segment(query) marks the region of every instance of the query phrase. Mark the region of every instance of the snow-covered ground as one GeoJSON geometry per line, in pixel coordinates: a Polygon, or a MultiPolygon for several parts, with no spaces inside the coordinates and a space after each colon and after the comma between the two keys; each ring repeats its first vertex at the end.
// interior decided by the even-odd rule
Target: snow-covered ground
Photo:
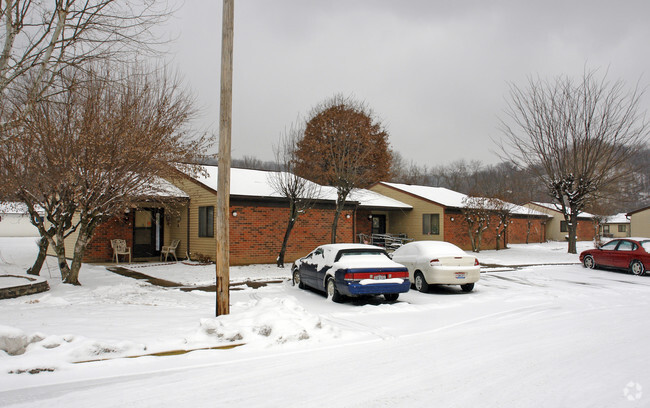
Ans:
{"type": "MultiPolygon", "coordinates": [[[[98,265],[84,265],[80,274],[81,288],[62,284],[53,258],[40,274],[49,281],[50,292],[0,301],[0,406],[23,407],[158,407],[162,406],[293,407],[432,407],[650,407],[650,354],[644,348],[650,333],[650,279],[619,272],[583,269],[575,255],[566,254],[566,243],[514,245],[509,250],[481,252],[478,257],[483,264],[503,266],[486,268],[473,292],[467,294],[454,287],[439,287],[426,294],[410,291],[393,304],[376,299],[337,304],[327,301],[322,294],[293,287],[288,280],[290,271],[267,264],[231,268],[231,282],[257,281],[258,285],[236,285],[231,292],[231,315],[214,318],[215,293],[164,288],[113,273],[98,265]],[[197,350],[183,354],[156,357],[150,354],[173,350],[197,350]],[[210,349],[227,344],[245,344],[231,349],[210,349]]],[[[215,267],[174,263],[161,265],[129,265],[135,271],[187,285],[204,286],[214,283],[215,267]]],[[[0,239],[0,274],[22,275],[37,251],[33,238],[0,239]]],[[[579,244],[579,250],[593,246],[587,242],[579,244]]]]}

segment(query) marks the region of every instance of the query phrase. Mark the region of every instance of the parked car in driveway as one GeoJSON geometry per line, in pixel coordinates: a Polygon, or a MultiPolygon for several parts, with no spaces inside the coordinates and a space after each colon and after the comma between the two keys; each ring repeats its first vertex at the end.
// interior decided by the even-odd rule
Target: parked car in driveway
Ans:
{"type": "Polygon", "coordinates": [[[341,302],[345,296],[378,295],[383,295],[387,301],[396,301],[400,293],[408,292],[410,285],[408,270],[403,266],[391,260],[388,256],[384,248],[361,244],[326,244],[318,247],[306,256],[295,261],[292,267],[292,282],[301,288],[310,287],[327,293],[328,297],[335,302],[341,302]]]}
{"type": "Polygon", "coordinates": [[[580,260],[586,268],[593,268],[602,267],[627,270],[636,275],[643,275],[650,266],[650,238],[624,238],[620,239],[614,239],[597,248],[583,251],[579,256],[580,260]]]}
{"type": "Polygon", "coordinates": [[[472,291],[475,283],[480,279],[480,265],[476,257],[466,254],[462,249],[448,242],[436,241],[415,241],[404,245],[394,251],[392,255],[393,260],[407,267],[409,272],[409,277],[418,291],[427,292],[430,286],[439,284],[452,285],[460,285],[461,289],[466,292],[472,291]]]}

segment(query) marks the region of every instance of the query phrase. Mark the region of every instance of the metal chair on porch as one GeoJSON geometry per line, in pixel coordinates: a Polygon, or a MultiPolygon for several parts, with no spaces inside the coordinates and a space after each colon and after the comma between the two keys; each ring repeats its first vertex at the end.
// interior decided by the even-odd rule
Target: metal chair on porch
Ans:
{"type": "Polygon", "coordinates": [[[127,246],[126,241],[122,239],[111,239],[111,247],[113,248],[114,258],[116,263],[119,263],[119,255],[128,255],[129,259],[129,263],[131,263],[131,248],[127,246]]]}
{"type": "Polygon", "coordinates": [[[170,254],[174,257],[175,261],[177,261],[177,258],[175,252],[180,242],[180,240],[173,240],[169,246],[162,246],[160,256],[161,262],[164,254],[164,260],[167,261],[167,259],[170,254]]]}

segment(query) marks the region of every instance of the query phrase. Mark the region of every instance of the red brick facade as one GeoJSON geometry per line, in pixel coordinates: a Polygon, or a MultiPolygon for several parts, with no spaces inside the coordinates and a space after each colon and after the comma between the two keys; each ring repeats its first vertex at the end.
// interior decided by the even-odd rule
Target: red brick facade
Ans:
{"type": "MultiPolygon", "coordinates": [[[[545,219],[541,218],[534,218],[530,219],[530,230],[528,226],[529,219],[525,217],[515,217],[512,218],[507,230],[507,235],[505,239],[505,244],[515,244],[526,243],[526,236],[528,232],[528,243],[545,242],[545,219]]],[[[446,211],[444,225],[444,240],[454,244],[465,250],[471,250],[472,248],[467,225],[464,221],[461,211],[446,211]]],[[[496,249],[496,231],[495,229],[499,222],[497,216],[492,216],[490,222],[490,226],[483,232],[481,243],[481,250],[496,249]]],[[[500,248],[504,248],[504,237],[501,238],[500,248]]]]}
{"type": "Polygon", "coordinates": [[[577,241],[586,241],[593,240],[595,236],[595,232],[596,230],[593,221],[588,219],[579,219],[577,223],[577,241]]]}
{"type": "MultiPolygon", "coordinates": [[[[236,211],[238,216],[230,218],[230,256],[231,264],[236,265],[258,263],[274,263],[281,248],[288,221],[289,213],[288,207],[258,203],[255,205],[231,205],[231,212],[236,211]]],[[[305,255],[316,247],[330,242],[332,221],[334,216],[334,208],[314,208],[307,211],[299,216],[294,226],[290,236],[285,257],[287,263],[305,255]]],[[[339,219],[337,230],[337,242],[354,242],[355,230],[353,210],[344,210],[339,219]]]]}
{"type": "Polygon", "coordinates": [[[129,247],[133,247],[133,223],[134,213],[130,212],[122,217],[116,217],[100,225],[96,228],[92,238],[86,248],[84,255],[84,262],[101,262],[110,261],[113,256],[113,251],[110,244],[110,240],[118,238],[126,240],[129,247]]]}
{"type": "MultiPolygon", "coordinates": [[[[231,204],[230,213],[236,212],[237,216],[230,216],[230,260],[232,265],[239,265],[255,263],[274,263],[280,250],[288,221],[289,207],[281,203],[262,202],[231,204]]],[[[305,255],[316,247],[330,242],[331,226],[334,214],[333,206],[322,206],[318,208],[313,208],[300,215],[292,231],[284,261],[289,262],[305,255]]],[[[134,211],[122,217],[115,218],[99,226],[87,248],[84,258],[84,262],[109,262],[112,258],[113,254],[110,244],[110,239],[125,238],[129,247],[133,247],[133,223],[134,211]]],[[[359,233],[369,234],[371,229],[370,212],[366,210],[357,210],[350,208],[343,211],[337,226],[337,242],[355,242],[359,233]]],[[[191,242],[194,237],[190,237],[190,252],[193,251],[191,242]]]]}

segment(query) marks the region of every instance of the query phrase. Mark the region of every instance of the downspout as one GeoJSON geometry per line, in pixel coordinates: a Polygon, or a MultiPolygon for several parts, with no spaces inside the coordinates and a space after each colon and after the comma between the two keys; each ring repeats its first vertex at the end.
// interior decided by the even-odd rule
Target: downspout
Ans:
{"type": "Polygon", "coordinates": [[[187,211],[187,221],[186,225],[187,235],[187,241],[186,258],[191,261],[190,256],[190,252],[191,254],[190,247],[190,206],[188,202],[187,211]]]}
{"type": "Polygon", "coordinates": [[[350,242],[355,243],[356,241],[356,234],[357,214],[357,210],[358,206],[356,203],[355,206],[353,210],[353,217],[352,234],[353,232],[352,241],[350,242]]]}

